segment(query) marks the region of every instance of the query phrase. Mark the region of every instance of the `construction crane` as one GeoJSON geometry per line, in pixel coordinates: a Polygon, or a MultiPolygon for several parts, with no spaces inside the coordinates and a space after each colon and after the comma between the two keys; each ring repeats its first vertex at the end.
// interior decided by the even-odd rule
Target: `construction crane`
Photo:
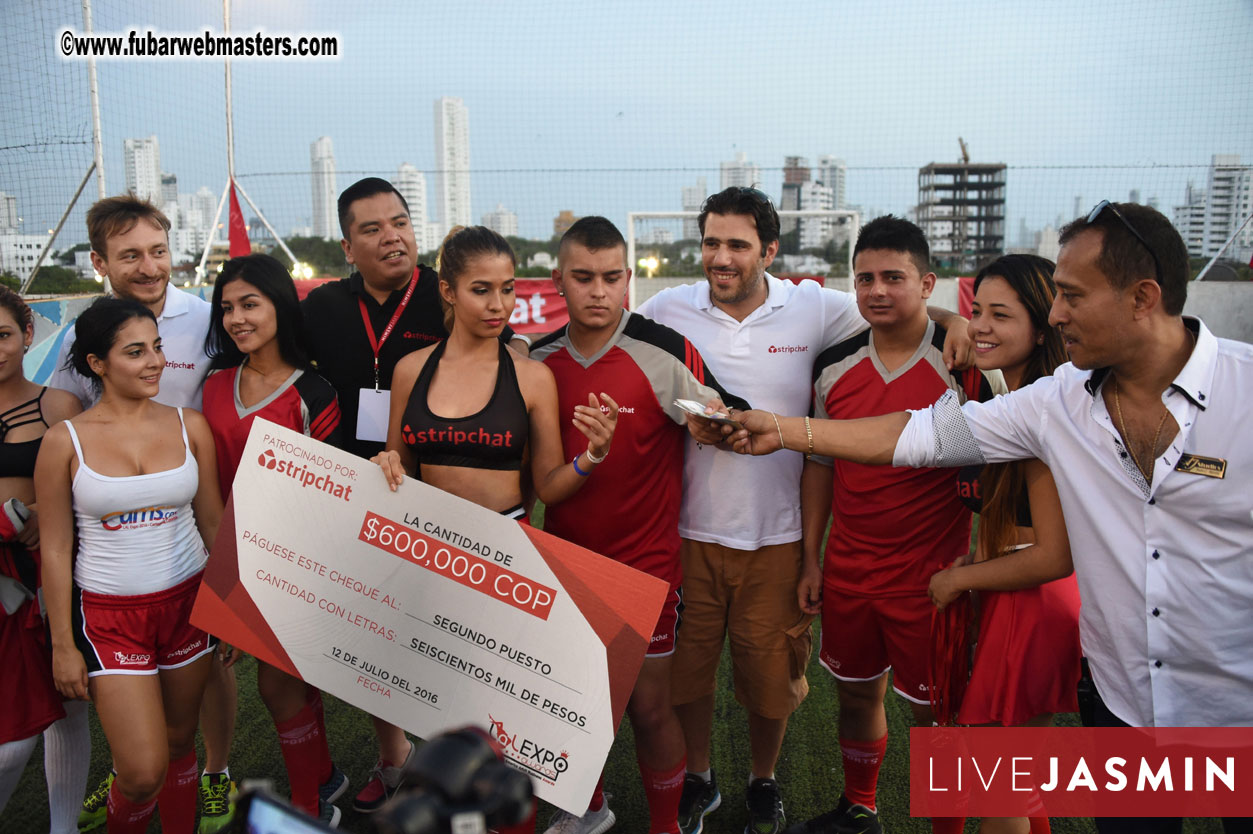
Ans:
{"type": "Polygon", "coordinates": [[[961,161],[965,164],[970,164],[970,157],[967,145],[962,137],[958,137],[959,144],[961,149],[961,161]]]}

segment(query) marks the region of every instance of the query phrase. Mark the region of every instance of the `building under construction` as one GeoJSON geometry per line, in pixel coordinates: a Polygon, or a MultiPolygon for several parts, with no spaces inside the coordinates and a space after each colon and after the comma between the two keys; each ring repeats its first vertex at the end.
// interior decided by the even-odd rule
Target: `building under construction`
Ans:
{"type": "Polygon", "coordinates": [[[927,237],[935,266],[951,268],[972,273],[1004,252],[1006,165],[963,162],[953,163],[932,163],[920,169],[917,221],[927,237]]]}

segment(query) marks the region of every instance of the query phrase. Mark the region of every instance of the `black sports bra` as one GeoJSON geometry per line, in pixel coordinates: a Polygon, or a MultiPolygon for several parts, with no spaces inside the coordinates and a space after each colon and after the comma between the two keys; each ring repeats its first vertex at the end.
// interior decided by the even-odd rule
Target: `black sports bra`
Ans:
{"type": "Polygon", "coordinates": [[[33,477],[36,459],[42,442],[42,436],[31,440],[11,443],[3,442],[12,429],[35,423],[43,423],[47,428],[47,423],[43,416],[41,405],[42,397],[47,390],[45,386],[36,397],[0,413],[0,477],[33,477]]]}
{"type": "Polygon", "coordinates": [[[458,418],[445,418],[434,414],[428,407],[428,394],[431,382],[447,343],[441,341],[427,360],[415,383],[403,415],[402,435],[405,443],[413,451],[420,464],[427,464],[497,470],[520,470],[524,451],[529,435],[529,415],[519,387],[513,362],[503,342],[499,347],[496,383],[491,397],[485,407],[476,414],[458,418]]]}

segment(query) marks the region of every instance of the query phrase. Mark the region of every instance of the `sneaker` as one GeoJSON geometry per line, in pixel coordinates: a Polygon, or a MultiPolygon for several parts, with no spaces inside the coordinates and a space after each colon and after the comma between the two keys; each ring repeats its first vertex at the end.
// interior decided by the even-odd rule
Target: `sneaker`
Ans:
{"type": "Polygon", "coordinates": [[[371,778],[353,800],[353,808],[360,813],[372,813],[382,806],[398,789],[402,785],[404,768],[412,759],[416,751],[416,747],[411,740],[410,750],[404,762],[399,766],[385,765],[380,759],[373,770],[371,778]]]}
{"type": "Polygon", "coordinates": [[[326,781],[319,788],[319,797],[323,803],[333,803],[345,793],[349,786],[349,778],[340,770],[332,764],[332,772],[326,781]]]}
{"type": "Polygon", "coordinates": [[[701,834],[704,817],[718,808],[721,802],[721,797],[716,784],[716,779],[711,770],[711,778],[707,781],[701,777],[690,772],[686,774],[679,806],[679,822],[681,834],[701,834]]]}
{"type": "MultiPolygon", "coordinates": [[[[319,814],[318,819],[323,823],[330,828],[337,828],[342,815],[341,811],[338,807],[323,800],[319,800],[319,814]]],[[[345,778],[343,787],[347,787],[347,781],[345,778]]]]}
{"type": "Polygon", "coordinates": [[[851,803],[845,796],[841,796],[840,802],[835,809],[803,823],[796,824],[788,828],[783,834],[882,834],[883,829],[876,812],[869,809],[862,805],[851,803]]]}
{"type": "Polygon", "coordinates": [[[549,826],[543,834],[603,834],[611,828],[616,822],[616,816],[609,806],[608,801],[611,795],[605,792],[601,808],[595,811],[590,810],[580,817],[574,815],[559,809],[551,818],[549,826]]]}
{"type": "Polygon", "coordinates": [[[84,798],[76,826],[80,832],[87,832],[95,829],[105,824],[107,820],[107,806],[108,796],[116,774],[111,771],[101,782],[96,789],[84,798]]]}
{"type": "Polygon", "coordinates": [[[747,789],[746,802],[749,818],[744,834],[779,834],[786,823],[780,787],[774,779],[760,778],[752,781],[747,789]]]}
{"type": "Polygon", "coordinates": [[[198,834],[214,834],[228,827],[233,817],[234,807],[233,799],[236,789],[235,783],[224,772],[214,774],[203,774],[200,779],[199,791],[200,803],[200,815],[198,834]]]}

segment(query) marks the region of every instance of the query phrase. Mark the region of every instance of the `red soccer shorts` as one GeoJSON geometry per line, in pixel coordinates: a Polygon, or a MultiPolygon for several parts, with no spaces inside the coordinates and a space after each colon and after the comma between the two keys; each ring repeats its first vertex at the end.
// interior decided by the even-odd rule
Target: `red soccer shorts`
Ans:
{"type": "Polygon", "coordinates": [[[672,655],[675,651],[678,629],[682,619],[683,602],[681,588],[672,588],[667,595],[653,633],[646,655],[650,657],[660,657],[672,655]]]}
{"type": "Polygon", "coordinates": [[[826,585],[823,592],[820,661],[836,678],[846,681],[865,681],[877,679],[889,670],[893,671],[893,690],[914,703],[929,704],[927,664],[930,648],[933,605],[926,594],[906,597],[862,597],[840,592],[826,585]]]}
{"type": "Polygon", "coordinates": [[[86,662],[89,676],[113,674],[155,675],[159,669],[172,669],[187,665],[213,650],[218,640],[189,623],[189,618],[202,577],[200,572],[175,586],[155,593],[131,596],[99,594],[75,588],[74,611],[74,627],[75,641],[86,662]]]}

